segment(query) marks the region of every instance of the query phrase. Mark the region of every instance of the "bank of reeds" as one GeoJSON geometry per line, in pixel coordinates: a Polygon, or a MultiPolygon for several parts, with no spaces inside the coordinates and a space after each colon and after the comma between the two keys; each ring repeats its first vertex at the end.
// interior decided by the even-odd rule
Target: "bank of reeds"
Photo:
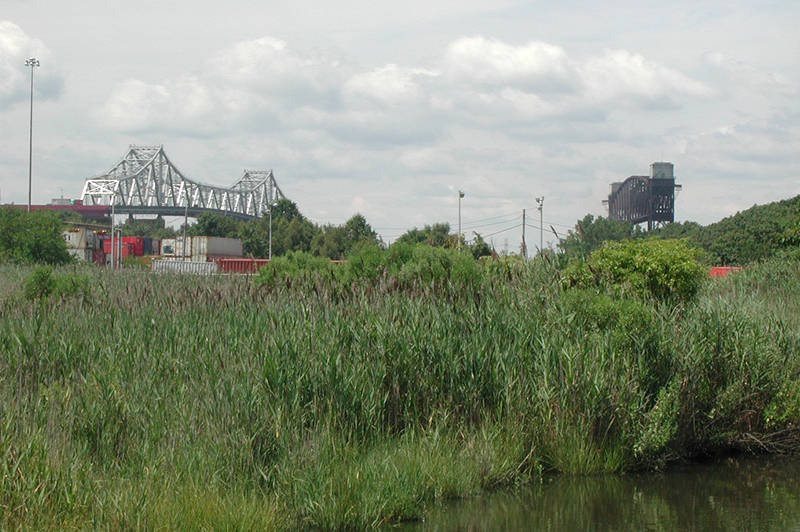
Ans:
{"type": "Polygon", "coordinates": [[[3,266],[0,314],[0,529],[86,530],[355,530],[421,516],[432,500],[467,496],[496,486],[527,482],[549,472],[588,474],[662,466],[666,461],[724,450],[797,451],[800,410],[800,307],[800,264],[788,262],[767,263],[723,280],[708,281],[694,302],[667,303],[587,288],[563,289],[556,268],[546,261],[494,263],[468,280],[375,275],[367,282],[320,274],[257,285],[247,278],[203,278],[106,271],[56,271],[56,275],[92,275],[90,294],[26,298],[21,282],[31,270],[3,266]]]}

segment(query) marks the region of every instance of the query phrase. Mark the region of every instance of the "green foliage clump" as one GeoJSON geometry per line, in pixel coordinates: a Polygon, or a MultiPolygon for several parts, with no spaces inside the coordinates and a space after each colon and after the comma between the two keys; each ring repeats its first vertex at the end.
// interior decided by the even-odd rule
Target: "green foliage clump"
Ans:
{"type": "Polygon", "coordinates": [[[423,245],[417,245],[413,247],[411,258],[402,266],[397,274],[397,278],[401,285],[408,286],[441,288],[449,285],[459,287],[475,287],[481,285],[482,273],[478,263],[471,254],[452,249],[423,245]]]}
{"type": "Polygon", "coordinates": [[[448,288],[468,288],[472,290],[480,286],[484,278],[484,268],[467,252],[419,244],[415,245],[396,243],[386,250],[374,243],[363,241],[362,245],[354,250],[344,262],[338,264],[326,258],[303,252],[290,252],[282,257],[277,257],[260,269],[255,282],[260,286],[273,288],[281,284],[304,286],[320,281],[327,282],[329,286],[374,285],[380,282],[390,282],[406,290],[440,290],[448,288]]]}
{"type": "Polygon", "coordinates": [[[70,273],[55,274],[51,266],[42,265],[35,268],[29,277],[25,279],[23,289],[25,298],[29,300],[50,299],[48,298],[64,299],[74,297],[81,297],[88,299],[90,291],[90,276],[70,273]]]}
{"type": "Polygon", "coordinates": [[[606,241],[617,241],[640,237],[643,233],[639,227],[630,222],[613,220],[600,216],[596,218],[589,214],[576,223],[574,230],[570,230],[565,238],[559,241],[558,246],[567,260],[584,259],[588,258],[590,254],[601,247],[606,241]]]}
{"type": "Polygon", "coordinates": [[[331,278],[337,266],[328,259],[323,257],[318,257],[306,252],[300,251],[294,252],[290,251],[286,255],[275,258],[259,270],[254,282],[258,286],[273,288],[280,284],[305,286],[316,281],[321,278],[331,278]]]}
{"type": "Polygon", "coordinates": [[[13,206],[0,207],[0,263],[7,262],[22,264],[65,264],[71,262],[73,258],[68,254],[66,242],[62,236],[63,225],[60,219],[55,214],[45,211],[37,211],[29,212],[13,206]]]}
{"type": "Polygon", "coordinates": [[[669,224],[664,228],[653,231],[653,235],[665,238],[689,238],[692,243],[703,250],[709,263],[718,266],[744,266],[776,256],[787,246],[800,242],[797,237],[798,217],[800,210],[800,195],[790,199],[752,207],[704,227],[690,221],[683,224],[669,224]]]}
{"type": "Polygon", "coordinates": [[[573,264],[564,272],[564,283],[568,286],[587,286],[629,288],[642,297],[651,297],[661,300],[673,299],[688,300],[694,296],[707,272],[698,260],[698,251],[685,240],[671,240],[647,239],[645,240],[628,240],[620,242],[608,242],[598,250],[592,253],[587,261],[573,264]]]}

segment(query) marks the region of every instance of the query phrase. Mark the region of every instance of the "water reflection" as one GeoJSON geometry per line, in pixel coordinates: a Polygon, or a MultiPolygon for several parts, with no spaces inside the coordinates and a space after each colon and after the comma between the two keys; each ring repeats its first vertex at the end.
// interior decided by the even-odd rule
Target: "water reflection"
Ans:
{"type": "Polygon", "coordinates": [[[571,478],[559,478],[515,493],[498,493],[476,500],[466,501],[430,509],[425,522],[406,525],[396,529],[406,532],[575,531],[617,532],[628,531],[670,532],[681,531],[703,532],[730,531],[800,531],[800,457],[734,457],[708,464],[674,467],[665,473],[571,478]]]}

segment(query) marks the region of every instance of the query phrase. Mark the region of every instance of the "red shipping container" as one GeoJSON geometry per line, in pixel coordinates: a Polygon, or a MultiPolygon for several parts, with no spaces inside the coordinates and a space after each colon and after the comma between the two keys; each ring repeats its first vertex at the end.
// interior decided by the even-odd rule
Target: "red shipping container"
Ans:
{"type": "Polygon", "coordinates": [[[122,240],[124,244],[133,244],[133,254],[136,256],[144,256],[144,237],[123,237],[122,240]]]}
{"type": "Polygon", "coordinates": [[[228,257],[214,257],[213,261],[217,263],[222,273],[251,274],[255,274],[263,266],[269,263],[268,259],[233,258],[228,257]]]}
{"type": "Polygon", "coordinates": [[[742,267],[713,267],[710,272],[710,277],[724,277],[731,273],[737,272],[742,270],[742,267]]]}
{"type": "MultiPolygon", "coordinates": [[[[114,239],[114,247],[120,246],[120,250],[116,250],[118,257],[121,252],[122,257],[135,256],[136,252],[135,243],[131,242],[126,242],[124,237],[121,244],[118,239],[114,239]]],[[[112,254],[112,239],[105,239],[103,242],[103,252],[108,255],[112,254]]],[[[132,238],[138,238],[137,236],[132,238]]]]}

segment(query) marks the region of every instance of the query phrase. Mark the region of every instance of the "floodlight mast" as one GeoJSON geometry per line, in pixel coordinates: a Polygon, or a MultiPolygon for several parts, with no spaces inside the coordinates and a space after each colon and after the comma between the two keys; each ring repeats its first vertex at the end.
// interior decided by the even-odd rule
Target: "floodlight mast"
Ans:
{"type": "Polygon", "coordinates": [[[32,143],[33,121],[34,71],[34,67],[40,67],[40,62],[35,58],[32,57],[25,61],[25,66],[30,67],[31,69],[31,74],[30,78],[31,82],[30,95],[30,122],[29,145],[29,176],[28,199],[27,211],[30,212],[32,203],[32,143]]]}

